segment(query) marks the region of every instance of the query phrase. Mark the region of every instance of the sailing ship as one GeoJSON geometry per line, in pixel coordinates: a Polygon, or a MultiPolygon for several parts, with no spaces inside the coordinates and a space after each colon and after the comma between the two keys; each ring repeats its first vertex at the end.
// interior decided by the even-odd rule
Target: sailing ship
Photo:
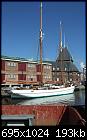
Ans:
{"type": "MultiPolygon", "coordinates": [[[[11,94],[11,97],[13,95],[25,97],[29,98],[33,98],[44,97],[55,96],[69,94],[74,92],[75,86],[72,85],[67,87],[64,86],[60,87],[55,86],[55,88],[53,87],[54,88],[50,87],[44,87],[43,84],[43,73],[42,58],[42,38],[43,34],[42,29],[42,1],[40,4],[40,37],[39,39],[40,43],[39,47],[40,45],[40,60],[41,74],[41,78],[40,87],[37,88],[39,89],[11,89],[9,93],[11,94]]],[[[62,52],[62,45],[61,36],[62,36],[60,33],[60,49],[62,52]]],[[[62,71],[62,59],[61,61],[61,78],[62,80],[63,78],[62,71]]],[[[63,84],[63,80],[62,81],[62,85],[63,84]]]]}

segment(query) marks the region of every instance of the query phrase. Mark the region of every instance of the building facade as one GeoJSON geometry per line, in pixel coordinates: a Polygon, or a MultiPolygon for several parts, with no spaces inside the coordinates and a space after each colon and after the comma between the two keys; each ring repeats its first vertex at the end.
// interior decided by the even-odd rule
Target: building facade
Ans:
{"type": "MultiPolygon", "coordinates": [[[[1,59],[1,65],[2,63],[1,70],[1,79],[2,77],[1,84],[15,85],[18,84],[24,84],[39,83],[41,79],[41,68],[39,63],[35,61],[25,60],[27,59],[21,58],[16,58],[4,56],[1,59]]],[[[73,83],[78,84],[81,82],[81,76],[79,71],[75,65],[73,64],[73,60],[67,48],[63,48],[62,53],[62,65],[61,67],[61,62],[60,58],[61,54],[59,54],[56,60],[57,61],[44,61],[43,66],[43,83],[61,83],[61,82],[65,83],[69,82],[73,83]],[[62,70],[62,74],[61,72],[62,70]]]]}
{"type": "Polygon", "coordinates": [[[52,77],[53,79],[51,80],[56,81],[59,83],[68,83],[79,84],[81,80],[80,77],[80,73],[76,66],[74,65],[73,60],[67,48],[67,47],[63,48],[62,47],[62,51],[60,51],[58,56],[55,62],[52,62],[52,77]]]}
{"type": "MultiPolygon", "coordinates": [[[[35,83],[40,82],[40,77],[41,73],[40,68],[40,64],[38,64],[38,62],[27,60],[23,58],[16,58],[4,56],[1,59],[1,65],[2,63],[1,70],[1,75],[2,79],[1,83],[4,84],[24,84],[35,83]]],[[[44,83],[48,81],[52,81],[52,64],[48,63],[43,63],[43,81],[44,83]]]]}
{"type": "Polygon", "coordinates": [[[63,84],[66,83],[64,84],[68,83],[79,84],[81,80],[80,79],[80,73],[76,66],[74,65],[72,57],[68,50],[66,45],[65,44],[65,35],[64,38],[64,43],[62,40],[62,25],[60,21],[60,34],[59,38],[60,36],[59,42],[59,46],[58,44],[59,48],[58,47],[59,51],[58,51],[59,53],[57,57],[56,61],[52,62],[52,80],[55,82],[63,84]]]}

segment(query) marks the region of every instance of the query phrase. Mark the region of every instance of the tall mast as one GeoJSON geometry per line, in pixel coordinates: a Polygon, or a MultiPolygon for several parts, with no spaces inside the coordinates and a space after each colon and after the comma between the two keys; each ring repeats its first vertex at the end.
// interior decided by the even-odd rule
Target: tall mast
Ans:
{"type": "Polygon", "coordinates": [[[62,51],[62,29],[61,20],[60,23],[60,51],[62,51]]]}
{"type": "Polygon", "coordinates": [[[40,4],[40,60],[41,72],[41,84],[43,81],[42,68],[42,1],[40,4]]]}
{"type": "Polygon", "coordinates": [[[61,68],[61,82],[63,85],[63,70],[62,66],[63,68],[62,57],[62,31],[61,20],[60,22],[60,47],[59,45],[60,49],[60,55],[61,55],[60,57],[61,61],[60,59],[61,66],[60,64],[61,68]]]}
{"type": "Polygon", "coordinates": [[[65,44],[65,33],[64,36],[64,49],[66,45],[65,44]]]}

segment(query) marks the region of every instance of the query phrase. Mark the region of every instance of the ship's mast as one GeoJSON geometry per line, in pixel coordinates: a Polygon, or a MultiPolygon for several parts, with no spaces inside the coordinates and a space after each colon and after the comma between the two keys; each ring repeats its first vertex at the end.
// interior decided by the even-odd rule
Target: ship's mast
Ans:
{"type": "Polygon", "coordinates": [[[42,70],[43,72],[42,61],[42,1],[40,4],[40,60],[41,72],[41,85],[43,82],[43,77],[42,70]]]}
{"type": "Polygon", "coordinates": [[[66,47],[65,42],[65,32],[64,35],[64,49],[66,47]]]}
{"type": "Polygon", "coordinates": [[[60,50],[62,53],[62,29],[61,20],[60,23],[60,50]]]}
{"type": "Polygon", "coordinates": [[[61,61],[60,59],[61,66],[60,64],[61,68],[61,82],[63,85],[63,67],[62,69],[63,65],[62,54],[62,31],[61,20],[60,22],[60,47],[59,45],[60,49],[60,55],[61,55],[60,57],[61,61]]]}

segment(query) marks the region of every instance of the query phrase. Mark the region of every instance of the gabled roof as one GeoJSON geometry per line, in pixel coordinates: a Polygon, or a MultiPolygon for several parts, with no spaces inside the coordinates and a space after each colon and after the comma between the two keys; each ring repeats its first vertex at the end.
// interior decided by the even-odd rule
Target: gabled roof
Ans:
{"type": "MultiPolygon", "coordinates": [[[[74,65],[72,61],[66,62],[68,61],[63,61],[62,64],[62,69],[64,72],[66,68],[66,71],[76,72],[80,72],[79,71],[75,65],[74,65]]],[[[57,62],[56,63],[56,68],[60,68],[58,69],[61,70],[61,61],[57,62]]]]}
{"type": "Polygon", "coordinates": [[[62,51],[60,51],[59,55],[56,60],[56,61],[52,63],[53,67],[55,67],[56,72],[59,68],[59,71],[62,71],[60,70],[65,71],[65,70],[68,71],[75,72],[79,72],[79,71],[75,65],[73,64],[73,60],[71,55],[68,50],[67,47],[63,48],[62,47],[62,51]],[[62,66],[61,64],[61,59],[62,61],[62,66]],[[62,56],[62,60],[61,58],[62,56]],[[61,68],[62,67],[62,70],[61,68]]]}
{"type": "Polygon", "coordinates": [[[68,61],[72,61],[73,63],[73,60],[70,53],[69,52],[66,46],[64,49],[63,47],[61,52],[60,50],[59,56],[58,56],[56,61],[60,61],[61,59],[62,56],[62,60],[68,61]]]}

